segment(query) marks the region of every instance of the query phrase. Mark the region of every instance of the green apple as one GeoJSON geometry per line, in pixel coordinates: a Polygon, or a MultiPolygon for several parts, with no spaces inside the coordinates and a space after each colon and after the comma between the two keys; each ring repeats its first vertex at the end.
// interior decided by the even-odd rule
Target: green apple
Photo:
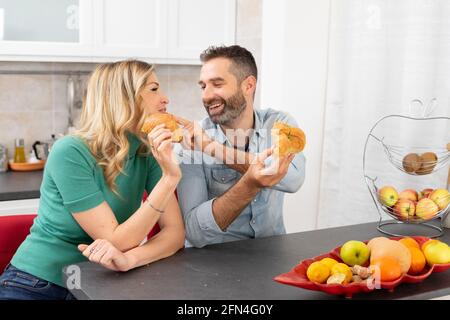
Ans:
{"type": "Polygon", "coordinates": [[[355,240],[350,240],[343,245],[340,250],[340,256],[344,263],[350,266],[359,265],[363,265],[369,260],[370,254],[370,250],[368,246],[364,242],[355,240]]]}

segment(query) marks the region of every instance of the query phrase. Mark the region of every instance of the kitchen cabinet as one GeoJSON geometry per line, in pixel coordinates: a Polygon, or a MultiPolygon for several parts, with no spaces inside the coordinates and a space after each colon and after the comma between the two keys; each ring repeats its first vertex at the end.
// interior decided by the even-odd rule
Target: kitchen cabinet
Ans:
{"type": "Polygon", "coordinates": [[[236,4],[234,0],[169,0],[168,37],[168,57],[172,59],[190,59],[198,61],[200,53],[210,45],[230,45],[235,43],[235,34],[236,4]]]}
{"type": "Polygon", "coordinates": [[[36,214],[39,206],[40,188],[42,181],[43,170],[38,171],[22,172],[11,171],[0,173],[0,216],[8,215],[27,214],[36,214]]]}
{"type": "Polygon", "coordinates": [[[27,199],[7,201],[0,201],[0,216],[26,214],[37,214],[39,205],[39,198],[34,199],[27,199]]]}
{"type": "Polygon", "coordinates": [[[0,61],[56,61],[79,62],[102,62],[130,58],[136,58],[155,63],[180,64],[199,64],[199,53],[210,45],[231,44],[235,43],[236,0],[130,0],[126,2],[119,0],[44,0],[31,4],[26,0],[0,0],[0,61]]]}
{"type": "Polygon", "coordinates": [[[112,60],[130,57],[159,60],[167,58],[167,18],[168,13],[166,0],[129,0],[125,3],[121,0],[96,0],[93,9],[95,13],[93,26],[94,40],[94,51],[93,55],[95,60],[112,60]]]}
{"type": "Polygon", "coordinates": [[[92,0],[44,0],[40,1],[14,0],[0,0],[0,61],[89,61],[93,51],[92,0]]]}

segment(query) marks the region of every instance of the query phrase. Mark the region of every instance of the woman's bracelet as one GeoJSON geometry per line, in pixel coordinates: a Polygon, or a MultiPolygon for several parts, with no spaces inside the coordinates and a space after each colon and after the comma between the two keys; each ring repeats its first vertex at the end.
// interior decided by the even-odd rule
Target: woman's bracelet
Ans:
{"type": "Polygon", "coordinates": [[[148,198],[144,201],[149,204],[150,207],[159,213],[162,214],[166,211],[162,210],[161,210],[155,207],[150,203],[149,198],[148,198]]]}

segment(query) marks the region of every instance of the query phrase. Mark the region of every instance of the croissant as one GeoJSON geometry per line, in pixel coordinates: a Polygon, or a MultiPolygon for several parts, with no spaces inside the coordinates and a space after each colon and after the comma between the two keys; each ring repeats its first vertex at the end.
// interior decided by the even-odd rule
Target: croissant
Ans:
{"type": "Polygon", "coordinates": [[[147,117],[142,128],[141,127],[141,132],[147,134],[151,132],[153,128],[160,124],[165,124],[165,127],[172,132],[172,142],[180,142],[183,138],[182,128],[180,128],[173,115],[168,113],[156,113],[147,117]]]}
{"type": "Polygon", "coordinates": [[[306,143],[306,138],[304,132],[299,128],[293,127],[283,122],[277,121],[272,128],[271,132],[273,141],[275,142],[274,156],[282,157],[290,153],[297,153],[301,152],[304,148],[306,143]]]}

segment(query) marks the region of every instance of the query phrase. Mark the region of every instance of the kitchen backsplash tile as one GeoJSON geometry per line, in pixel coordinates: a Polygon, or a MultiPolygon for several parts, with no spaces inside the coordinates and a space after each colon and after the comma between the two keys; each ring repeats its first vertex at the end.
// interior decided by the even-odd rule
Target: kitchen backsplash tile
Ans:
{"type": "MultiPolygon", "coordinates": [[[[58,111],[64,111],[68,112],[67,89],[67,84],[68,76],[64,75],[51,75],[52,83],[52,96],[53,110],[58,111]]],[[[89,75],[83,75],[79,76],[73,76],[74,81],[80,83],[81,87],[77,90],[75,98],[79,100],[81,99],[83,91],[87,83],[89,75]]],[[[91,64],[91,69],[95,68],[91,64]]]]}
{"type": "MultiPolygon", "coordinates": [[[[65,110],[57,111],[56,110],[52,112],[52,126],[54,129],[53,131],[56,133],[64,133],[67,131],[69,123],[68,120],[68,110],[65,110]]],[[[77,113],[75,120],[76,121],[77,121],[79,117],[77,113]]]]}
{"type": "MultiPolygon", "coordinates": [[[[25,142],[26,153],[29,154],[33,142],[37,140],[47,140],[51,138],[51,134],[65,133],[67,129],[68,119],[67,96],[67,80],[68,76],[47,74],[42,75],[30,74],[24,74],[4,75],[0,74],[0,143],[8,148],[10,159],[14,153],[14,139],[23,138],[25,142]]],[[[15,62],[0,62],[0,70],[21,71],[50,71],[54,70],[63,71],[91,71],[96,64],[82,63],[15,62]]],[[[83,76],[84,81],[88,76],[83,76]]]]}
{"type": "Polygon", "coordinates": [[[34,111],[35,110],[52,110],[52,97],[51,78],[45,75],[0,75],[0,111],[5,112],[14,112],[22,110],[34,111]]]}
{"type": "Polygon", "coordinates": [[[207,116],[207,114],[203,106],[201,98],[201,91],[198,83],[200,71],[200,66],[169,66],[169,85],[167,93],[170,99],[169,108],[172,112],[188,119],[198,121],[207,116]]]}
{"type": "Polygon", "coordinates": [[[10,158],[14,156],[13,152],[14,140],[16,138],[24,137],[24,133],[26,129],[23,127],[27,124],[21,119],[22,112],[18,112],[14,113],[10,112],[4,112],[0,111],[0,143],[8,148],[8,152],[10,158]]]}
{"type": "Polygon", "coordinates": [[[157,75],[161,88],[163,91],[163,92],[167,94],[168,89],[169,85],[169,66],[167,65],[155,65],[155,71],[157,75]]]}
{"type": "MultiPolygon", "coordinates": [[[[27,156],[34,141],[50,139],[51,134],[67,134],[69,113],[67,98],[67,75],[50,75],[0,75],[0,143],[7,146],[10,158],[13,158],[14,146],[14,139],[24,137],[27,156]]],[[[169,111],[193,120],[199,120],[207,115],[201,103],[200,90],[197,83],[201,66],[157,65],[156,71],[163,90],[169,98],[169,111]]],[[[0,62],[0,70],[16,70],[20,71],[31,70],[49,71],[54,70],[92,71],[97,64],[52,63],[0,62]]],[[[77,94],[79,99],[87,83],[88,75],[80,76],[82,86],[77,94]]],[[[81,110],[75,109],[73,114],[75,124],[77,124],[81,110]]]]}
{"type": "Polygon", "coordinates": [[[14,155],[14,138],[24,138],[25,143],[26,155],[28,156],[32,145],[35,140],[39,140],[50,139],[52,132],[51,124],[52,118],[52,111],[28,111],[23,110],[15,112],[0,112],[0,128],[1,144],[5,145],[8,149],[8,154],[11,159],[14,155]]]}

